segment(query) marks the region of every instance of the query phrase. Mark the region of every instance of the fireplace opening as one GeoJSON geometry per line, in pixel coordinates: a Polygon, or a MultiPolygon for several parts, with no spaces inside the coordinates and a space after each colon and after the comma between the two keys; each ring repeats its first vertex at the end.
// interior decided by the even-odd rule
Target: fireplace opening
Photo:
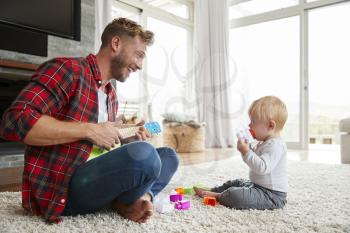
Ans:
{"type": "MultiPolygon", "coordinates": [[[[17,69],[0,67],[0,119],[2,119],[2,115],[11,104],[16,98],[21,91],[29,82],[33,71],[17,69]]],[[[0,137],[0,155],[23,154],[25,146],[22,142],[12,142],[4,139],[0,137]]]]}

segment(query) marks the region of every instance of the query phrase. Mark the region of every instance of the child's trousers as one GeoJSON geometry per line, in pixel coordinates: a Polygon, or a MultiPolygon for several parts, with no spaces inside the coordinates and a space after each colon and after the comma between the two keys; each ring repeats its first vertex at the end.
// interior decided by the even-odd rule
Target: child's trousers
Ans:
{"type": "Polygon", "coordinates": [[[239,179],[228,181],[220,186],[216,186],[210,190],[214,192],[221,193],[218,200],[221,204],[230,208],[241,209],[258,209],[258,210],[283,208],[287,201],[286,198],[288,193],[271,190],[255,184],[248,180],[239,179]]]}

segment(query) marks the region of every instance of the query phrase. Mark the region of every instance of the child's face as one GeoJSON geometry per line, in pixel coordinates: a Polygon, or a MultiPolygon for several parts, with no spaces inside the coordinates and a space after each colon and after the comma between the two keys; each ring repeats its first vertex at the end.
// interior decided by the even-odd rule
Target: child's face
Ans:
{"type": "Polygon", "coordinates": [[[251,116],[251,121],[249,125],[249,127],[253,130],[255,134],[255,138],[259,141],[263,141],[265,140],[272,135],[274,131],[274,127],[270,124],[272,124],[272,122],[268,120],[260,120],[255,116],[251,116]]]}

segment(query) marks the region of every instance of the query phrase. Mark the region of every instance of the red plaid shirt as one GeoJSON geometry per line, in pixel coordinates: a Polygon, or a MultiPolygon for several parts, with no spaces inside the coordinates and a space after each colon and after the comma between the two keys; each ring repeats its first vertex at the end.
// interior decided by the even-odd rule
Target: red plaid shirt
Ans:
{"type": "MultiPolygon", "coordinates": [[[[97,91],[101,84],[101,74],[97,65],[95,56],[91,54],[85,58],[56,58],[41,65],[33,76],[31,82],[22,91],[3,116],[0,131],[0,135],[8,140],[23,141],[28,132],[42,115],[48,115],[62,121],[87,122],[97,123],[98,117],[98,96],[97,91]]],[[[92,148],[92,143],[84,140],[51,146],[27,146],[25,152],[25,159],[22,189],[22,206],[31,213],[44,216],[50,222],[59,222],[61,214],[65,207],[69,182],[77,167],[84,163],[88,158],[92,148]]],[[[107,86],[108,99],[107,103],[109,120],[115,121],[118,105],[116,99],[116,93],[110,82],[107,86]]]]}

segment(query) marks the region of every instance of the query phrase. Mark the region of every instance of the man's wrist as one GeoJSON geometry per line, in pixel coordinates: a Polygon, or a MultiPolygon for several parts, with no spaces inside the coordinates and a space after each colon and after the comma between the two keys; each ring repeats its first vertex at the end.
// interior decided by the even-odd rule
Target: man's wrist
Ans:
{"type": "Polygon", "coordinates": [[[93,123],[81,123],[80,126],[82,129],[83,135],[82,135],[84,139],[86,139],[90,141],[91,140],[93,135],[94,135],[93,128],[93,123]]]}

